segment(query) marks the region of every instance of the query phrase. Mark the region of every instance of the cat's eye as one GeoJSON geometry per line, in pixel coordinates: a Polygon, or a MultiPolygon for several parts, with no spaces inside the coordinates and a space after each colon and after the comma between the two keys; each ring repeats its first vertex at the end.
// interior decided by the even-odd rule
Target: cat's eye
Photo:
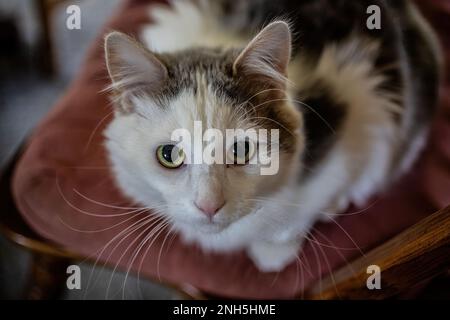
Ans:
{"type": "Polygon", "coordinates": [[[254,156],[255,152],[255,146],[252,140],[247,139],[242,141],[237,141],[232,145],[227,153],[227,155],[228,159],[232,161],[233,164],[244,164],[248,163],[250,159],[254,156]]]}
{"type": "Polygon", "coordinates": [[[161,145],[157,148],[156,155],[158,160],[161,165],[167,168],[174,169],[179,168],[184,162],[185,158],[185,154],[182,149],[178,148],[176,145],[170,144],[165,145],[161,145]]]}

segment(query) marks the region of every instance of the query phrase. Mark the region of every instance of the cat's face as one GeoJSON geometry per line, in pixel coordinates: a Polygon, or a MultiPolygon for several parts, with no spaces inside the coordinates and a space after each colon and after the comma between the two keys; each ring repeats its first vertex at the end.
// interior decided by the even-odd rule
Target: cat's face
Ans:
{"type": "Polygon", "coordinates": [[[106,144],[118,183],[123,191],[137,201],[168,217],[178,229],[204,233],[218,233],[246,215],[257,214],[263,203],[258,200],[280,190],[292,176],[300,158],[303,142],[300,132],[301,120],[299,114],[287,99],[285,78],[290,52],[290,35],[287,26],[282,23],[274,23],[265,28],[244,50],[220,50],[198,49],[176,53],[157,55],[150,53],[125,36],[117,33],[110,34],[106,40],[107,62],[117,106],[115,118],[105,132],[107,140],[106,144]],[[195,152],[202,151],[212,145],[216,148],[211,154],[217,157],[215,163],[195,160],[195,152]],[[254,129],[257,135],[243,138],[227,136],[227,129],[254,129]],[[259,155],[264,144],[269,150],[268,157],[272,163],[261,163],[259,155]],[[181,129],[193,139],[173,141],[173,134],[181,129]],[[219,135],[212,140],[202,135],[208,130],[219,135]],[[275,170],[265,175],[261,169],[273,166],[275,170]],[[201,149],[195,149],[195,141],[199,141],[201,149]],[[265,129],[270,132],[266,135],[258,129],[265,129]],[[273,133],[273,129],[278,130],[279,138],[273,133]]]}

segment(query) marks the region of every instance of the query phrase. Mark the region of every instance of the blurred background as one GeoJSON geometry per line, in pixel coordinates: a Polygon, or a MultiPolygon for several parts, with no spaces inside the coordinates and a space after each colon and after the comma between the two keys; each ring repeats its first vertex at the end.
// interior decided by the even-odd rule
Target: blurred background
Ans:
{"type": "MultiPolygon", "coordinates": [[[[76,73],[91,42],[101,27],[118,5],[121,0],[81,0],[75,1],[53,0],[0,0],[0,165],[4,166],[33,128],[54,104],[76,73]],[[70,30],[66,27],[67,9],[71,5],[78,5],[81,10],[81,29],[70,30]]],[[[7,240],[0,235],[0,299],[16,299],[21,298],[29,276],[30,254],[7,240]]],[[[124,275],[117,272],[113,275],[110,270],[93,269],[89,265],[81,264],[82,275],[89,275],[94,272],[89,288],[85,290],[89,276],[82,276],[82,290],[68,290],[62,294],[64,299],[105,299],[106,290],[111,277],[112,283],[108,299],[122,298],[122,287],[124,283],[124,275]]],[[[173,293],[155,284],[129,277],[125,283],[126,298],[161,299],[171,298],[173,293]]]]}

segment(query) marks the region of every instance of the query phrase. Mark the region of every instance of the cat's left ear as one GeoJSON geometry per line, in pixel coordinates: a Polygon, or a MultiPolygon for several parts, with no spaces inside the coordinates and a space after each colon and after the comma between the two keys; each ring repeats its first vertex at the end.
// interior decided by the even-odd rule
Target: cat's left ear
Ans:
{"type": "Polygon", "coordinates": [[[167,69],[161,61],[152,53],[146,49],[136,41],[123,33],[117,32],[112,32],[105,37],[105,55],[108,72],[112,81],[112,88],[120,92],[129,91],[144,87],[152,91],[156,91],[162,88],[168,76],[167,69]]]}
{"type": "Polygon", "coordinates": [[[291,54],[291,33],[288,24],[283,21],[277,21],[269,24],[256,36],[238,56],[233,65],[233,73],[242,75],[266,82],[269,81],[273,85],[280,87],[284,87],[286,83],[287,70],[291,54]]]}

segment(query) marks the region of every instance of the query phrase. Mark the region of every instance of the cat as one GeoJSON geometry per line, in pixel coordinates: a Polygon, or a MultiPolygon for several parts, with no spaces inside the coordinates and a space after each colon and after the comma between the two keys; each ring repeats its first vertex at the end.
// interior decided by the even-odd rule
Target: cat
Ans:
{"type": "MultiPolygon", "coordinates": [[[[151,208],[166,219],[187,243],[195,243],[206,251],[227,252],[244,249],[261,272],[278,272],[296,259],[305,236],[317,220],[329,221],[335,213],[345,210],[349,205],[364,206],[369,198],[386,190],[397,178],[410,169],[424,144],[437,100],[441,60],[436,37],[411,1],[354,0],[253,0],[243,1],[221,0],[171,1],[171,6],[153,4],[149,10],[153,23],[142,28],[139,41],[116,31],[105,36],[105,59],[111,82],[110,89],[116,115],[104,132],[105,145],[118,186],[131,199],[151,208]],[[278,153],[279,169],[275,175],[255,174],[255,165],[239,164],[185,164],[182,149],[171,140],[172,131],[181,128],[193,131],[194,121],[201,121],[204,129],[251,128],[279,129],[278,153]],[[368,29],[366,22],[369,5],[378,5],[381,16],[381,29],[368,29]]],[[[250,148],[246,139],[242,151],[248,157],[250,148]]],[[[236,153],[236,143],[224,152],[236,153]]]]}

